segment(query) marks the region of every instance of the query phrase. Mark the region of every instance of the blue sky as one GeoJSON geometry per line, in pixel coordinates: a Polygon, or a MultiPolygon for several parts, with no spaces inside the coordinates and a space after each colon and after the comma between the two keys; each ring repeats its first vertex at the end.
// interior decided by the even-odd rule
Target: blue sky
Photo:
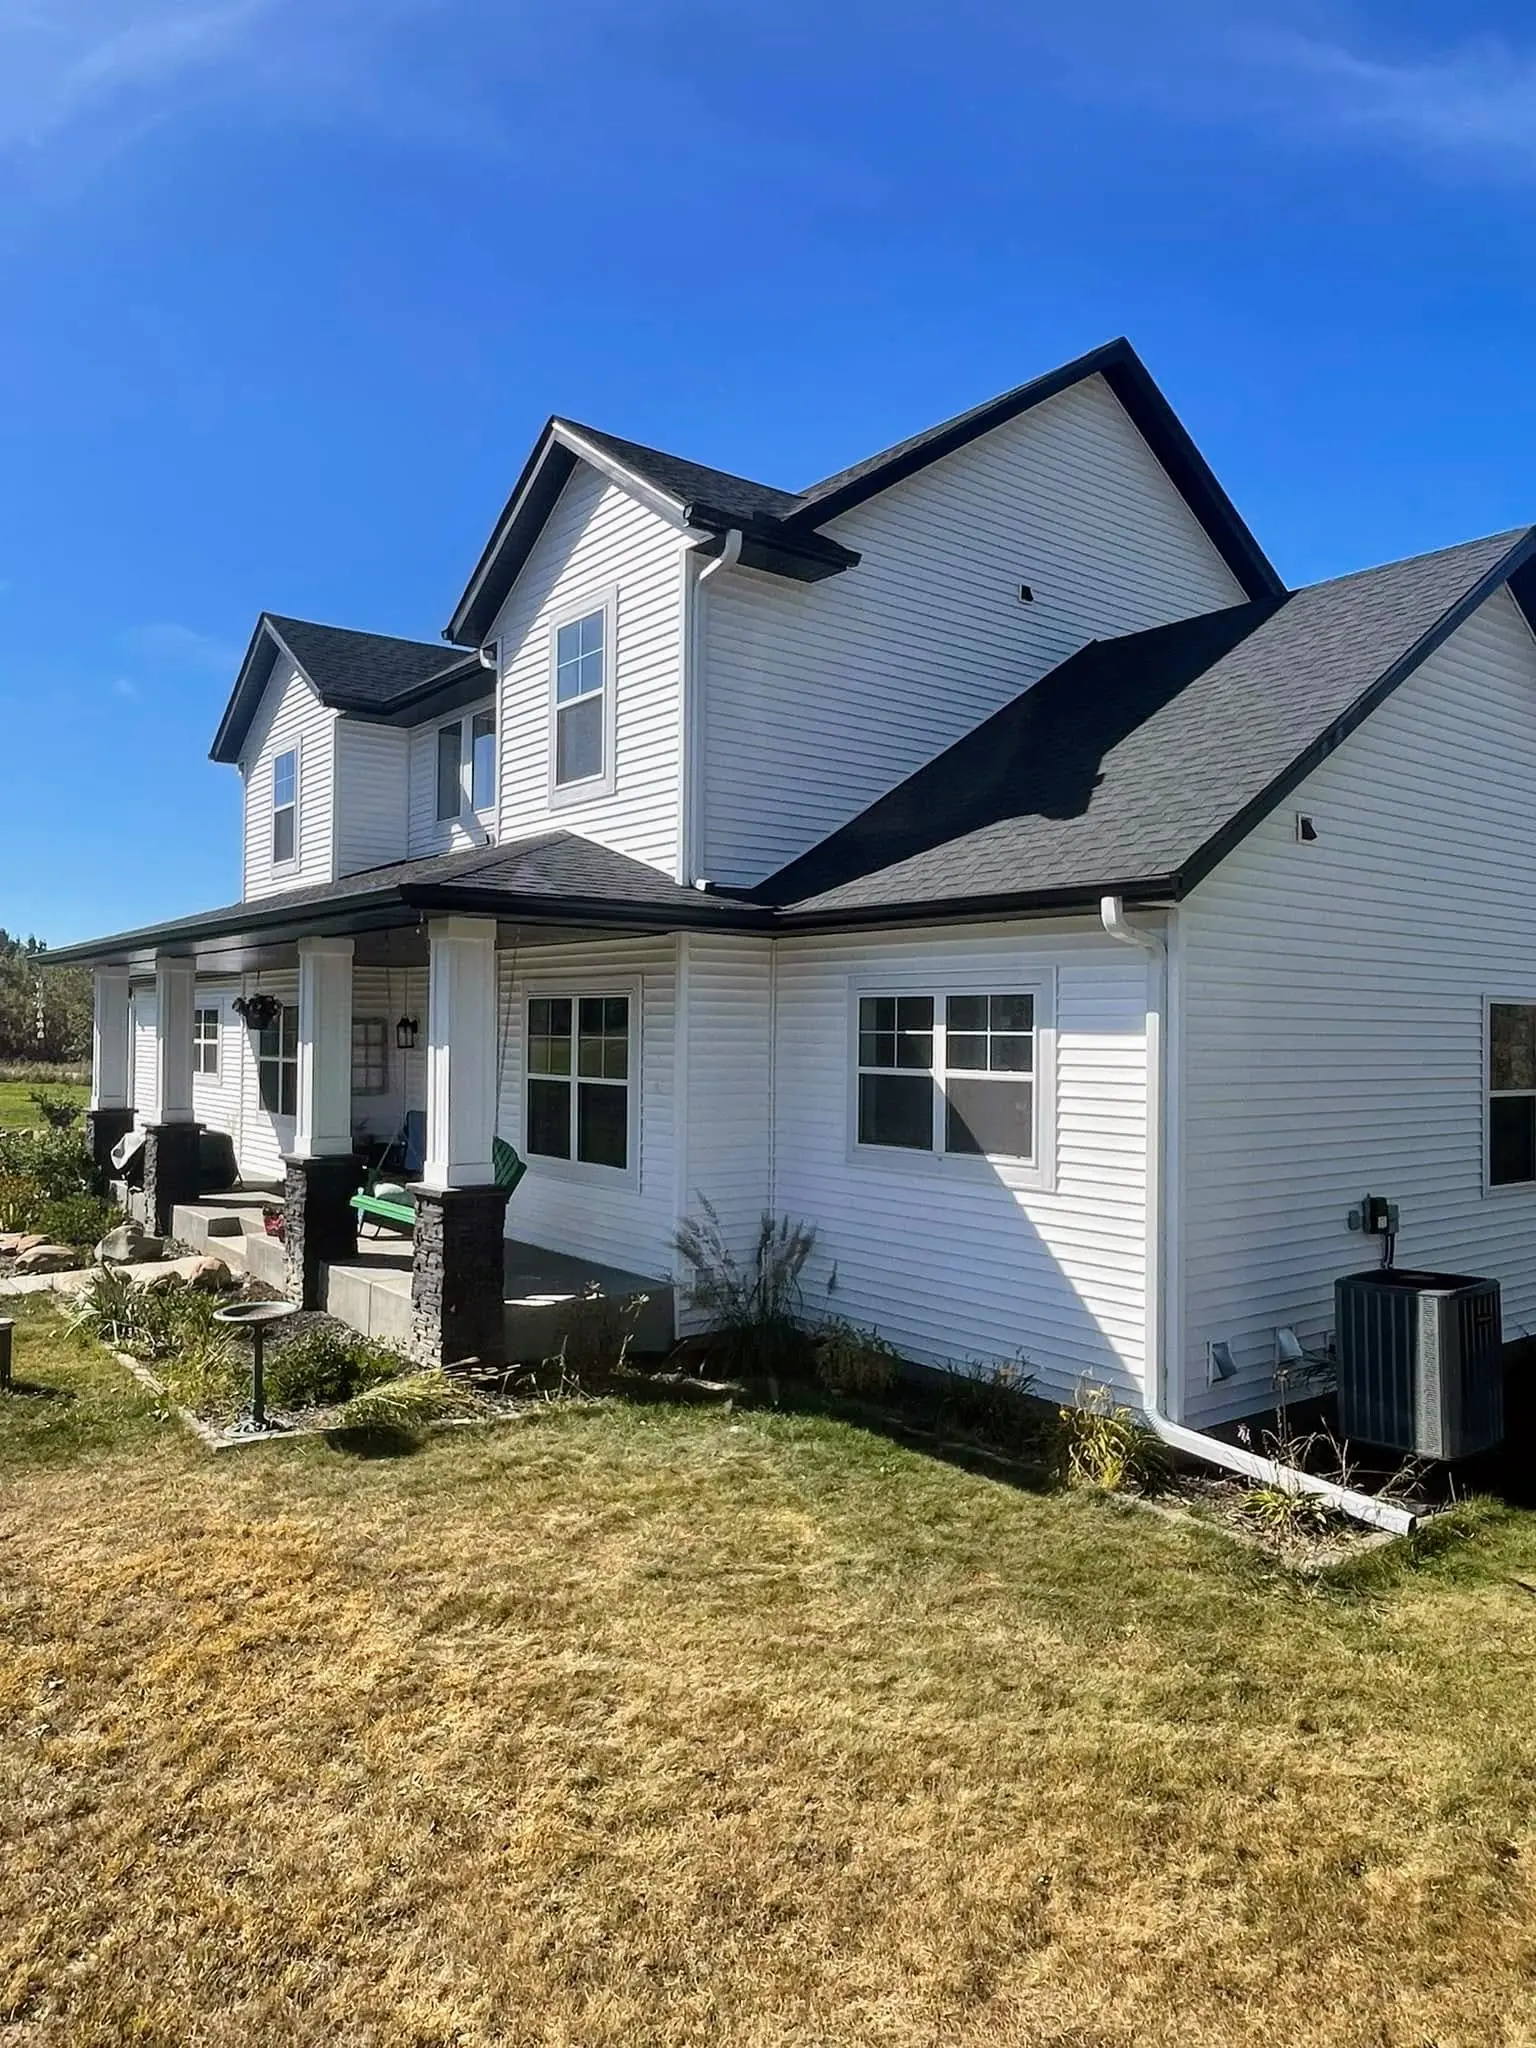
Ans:
{"type": "Polygon", "coordinates": [[[793,487],[1122,331],[1134,340],[1285,576],[1298,582],[1536,518],[1536,265],[1536,33],[1513,5],[1336,5],[1329,0],[1079,6],[783,0],[773,8],[679,0],[0,0],[0,924],[63,942],[238,895],[237,783],[204,755],[258,609],[435,638],[542,420],[552,410],[793,487]]]}

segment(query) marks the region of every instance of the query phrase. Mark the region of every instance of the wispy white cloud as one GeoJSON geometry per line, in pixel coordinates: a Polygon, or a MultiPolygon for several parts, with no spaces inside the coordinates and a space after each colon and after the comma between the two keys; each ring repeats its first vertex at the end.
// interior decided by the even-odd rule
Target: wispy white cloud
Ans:
{"type": "Polygon", "coordinates": [[[241,651],[217,638],[175,622],[159,622],[129,630],[122,636],[125,647],[143,664],[158,668],[187,672],[229,674],[238,666],[241,651]]]}
{"type": "Polygon", "coordinates": [[[1396,53],[1314,35],[1246,32],[1236,48],[1279,95],[1284,111],[1334,134],[1369,141],[1470,168],[1520,177],[1536,176],[1536,44],[1524,49],[1500,37],[1484,37],[1438,48],[1396,53]]]}
{"type": "Polygon", "coordinates": [[[200,73],[206,75],[236,62],[261,23],[288,5],[288,0],[222,0],[222,4],[195,8],[169,0],[48,0],[47,6],[26,4],[26,0],[0,0],[0,147],[40,145],[64,130],[131,99],[135,126],[152,120],[167,97],[200,73]]]}

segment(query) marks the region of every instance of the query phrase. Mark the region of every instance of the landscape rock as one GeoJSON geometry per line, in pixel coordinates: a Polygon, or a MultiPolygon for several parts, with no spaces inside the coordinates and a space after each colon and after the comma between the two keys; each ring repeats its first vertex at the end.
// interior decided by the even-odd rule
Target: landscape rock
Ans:
{"type": "Polygon", "coordinates": [[[167,1267],[166,1269],[153,1275],[142,1283],[144,1290],[149,1293],[164,1294],[182,1289],[187,1283],[181,1271],[174,1267],[167,1267]]]}
{"type": "Polygon", "coordinates": [[[234,1274],[226,1261],[212,1254],[206,1254],[193,1259],[184,1270],[188,1285],[195,1290],[207,1292],[223,1292],[233,1287],[236,1283],[234,1274]]]}
{"type": "Polygon", "coordinates": [[[36,1233],[23,1233],[15,1237],[12,1251],[19,1256],[33,1249],[48,1245],[46,1236],[36,1233]]]}
{"type": "Polygon", "coordinates": [[[124,1264],[136,1262],[145,1255],[142,1249],[147,1241],[147,1234],[137,1220],[130,1219],[108,1232],[97,1245],[93,1256],[96,1262],[102,1264],[124,1264]]]}
{"type": "Polygon", "coordinates": [[[14,1269],[18,1275],[40,1274],[70,1270],[80,1264],[80,1255],[71,1248],[50,1244],[43,1240],[31,1244],[28,1249],[17,1256],[14,1269]]]}

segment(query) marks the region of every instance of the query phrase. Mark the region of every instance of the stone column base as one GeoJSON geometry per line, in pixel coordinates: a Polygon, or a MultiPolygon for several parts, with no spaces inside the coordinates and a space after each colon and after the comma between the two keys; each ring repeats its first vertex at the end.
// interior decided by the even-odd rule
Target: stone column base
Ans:
{"type": "Polygon", "coordinates": [[[113,1107],[88,1110],[85,1115],[86,1142],[94,1163],[98,1193],[105,1193],[109,1182],[114,1176],[110,1155],[113,1148],[133,1127],[135,1114],[132,1108],[113,1107]]]}
{"type": "Polygon", "coordinates": [[[496,1368],[506,1363],[504,1223],[508,1192],[490,1185],[444,1190],[415,1185],[411,1190],[416,1206],[412,1276],[412,1357],[429,1366],[479,1365],[496,1368]]]}
{"type": "Polygon", "coordinates": [[[302,1309],[320,1307],[320,1265],[356,1260],[358,1215],[350,1206],[350,1198],[360,1187],[363,1177],[361,1163],[350,1154],[286,1160],[284,1244],[288,1262],[288,1294],[302,1309]]]}
{"type": "Polygon", "coordinates": [[[146,1224],[157,1237],[169,1234],[173,1207],[197,1202],[200,1194],[200,1167],[199,1146],[201,1126],[192,1121],[154,1124],[146,1128],[144,1183],[146,1224]]]}

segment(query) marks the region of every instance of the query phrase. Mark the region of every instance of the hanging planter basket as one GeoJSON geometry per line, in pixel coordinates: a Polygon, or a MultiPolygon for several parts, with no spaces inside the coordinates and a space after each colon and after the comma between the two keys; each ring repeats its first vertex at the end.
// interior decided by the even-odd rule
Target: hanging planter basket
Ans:
{"type": "Polygon", "coordinates": [[[236,998],[231,1007],[252,1031],[262,1031],[277,1021],[282,1006],[278,998],[268,993],[257,993],[247,997],[236,998]]]}

